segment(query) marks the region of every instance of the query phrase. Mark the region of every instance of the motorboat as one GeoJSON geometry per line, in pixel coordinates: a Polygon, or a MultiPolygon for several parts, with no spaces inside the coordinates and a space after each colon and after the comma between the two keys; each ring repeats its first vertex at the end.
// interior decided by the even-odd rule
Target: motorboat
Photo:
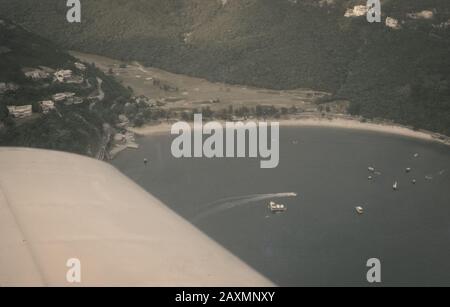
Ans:
{"type": "Polygon", "coordinates": [[[283,204],[279,204],[272,201],[271,201],[268,206],[271,212],[274,213],[281,213],[287,211],[287,207],[283,204]]]}

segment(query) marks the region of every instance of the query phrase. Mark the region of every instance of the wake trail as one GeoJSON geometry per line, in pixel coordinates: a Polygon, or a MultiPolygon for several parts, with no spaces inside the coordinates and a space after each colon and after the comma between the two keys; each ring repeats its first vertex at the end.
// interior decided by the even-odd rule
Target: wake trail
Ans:
{"type": "Polygon", "coordinates": [[[207,217],[230,209],[253,203],[261,201],[270,199],[281,198],[296,197],[298,195],[293,192],[287,192],[283,193],[259,194],[254,194],[242,196],[225,198],[210,203],[205,206],[206,210],[200,213],[190,220],[195,223],[207,217]]]}

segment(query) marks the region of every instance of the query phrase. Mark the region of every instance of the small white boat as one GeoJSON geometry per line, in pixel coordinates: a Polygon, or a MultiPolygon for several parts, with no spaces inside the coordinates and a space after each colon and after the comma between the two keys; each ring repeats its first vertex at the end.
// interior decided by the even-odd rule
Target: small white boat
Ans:
{"type": "Polygon", "coordinates": [[[398,183],[396,180],[393,185],[393,190],[396,190],[394,191],[398,190],[398,183]]]}
{"type": "Polygon", "coordinates": [[[411,168],[407,167],[409,168],[405,168],[407,169],[405,170],[407,173],[411,172],[411,168]]]}
{"type": "Polygon", "coordinates": [[[418,158],[419,156],[418,152],[417,154],[416,152],[414,155],[414,158],[418,158]]]}
{"type": "Polygon", "coordinates": [[[373,167],[368,167],[368,171],[373,172],[375,172],[375,168],[373,167]]]}
{"type": "Polygon", "coordinates": [[[368,176],[368,180],[372,180],[374,178],[372,176],[368,176]]]}
{"type": "Polygon", "coordinates": [[[355,208],[356,212],[361,215],[362,213],[363,215],[364,211],[363,207],[359,206],[358,206],[356,207],[355,208]]]}
{"type": "Polygon", "coordinates": [[[414,178],[412,181],[412,184],[416,184],[417,182],[416,178],[415,180],[414,178]]]}
{"type": "Polygon", "coordinates": [[[268,206],[272,213],[281,213],[287,211],[287,207],[283,204],[278,204],[272,201],[271,201],[268,206]]]}

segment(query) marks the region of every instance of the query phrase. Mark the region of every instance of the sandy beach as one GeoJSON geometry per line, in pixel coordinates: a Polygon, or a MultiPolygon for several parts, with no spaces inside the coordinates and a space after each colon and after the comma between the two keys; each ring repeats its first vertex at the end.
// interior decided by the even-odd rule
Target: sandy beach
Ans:
{"type": "MultiPolygon", "coordinates": [[[[366,122],[362,122],[358,119],[340,118],[327,118],[311,117],[309,118],[274,119],[269,119],[266,121],[276,121],[280,123],[280,126],[291,127],[323,127],[362,130],[398,135],[425,140],[439,142],[450,146],[450,141],[448,137],[443,136],[443,137],[435,133],[421,130],[416,131],[404,126],[393,124],[366,122]]],[[[140,136],[144,136],[170,133],[172,124],[170,123],[160,123],[162,124],[148,125],[138,128],[129,128],[129,130],[140,136]]]]}

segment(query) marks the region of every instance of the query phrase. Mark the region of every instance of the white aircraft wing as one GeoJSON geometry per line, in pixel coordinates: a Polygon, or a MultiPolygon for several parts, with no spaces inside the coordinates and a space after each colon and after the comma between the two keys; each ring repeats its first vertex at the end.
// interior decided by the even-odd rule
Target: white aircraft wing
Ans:
{"type": "Polygon", "coordinates": [[[215,242],[134,183],[109,164],[81,156],[59,152],[20,148],[0,148],[0,286],[274,286],[271,282],[215,242]],[[81,283],[70,284],[65,276],[70,269],[66,264],[70,258],[80,259],[81,283]]]}

